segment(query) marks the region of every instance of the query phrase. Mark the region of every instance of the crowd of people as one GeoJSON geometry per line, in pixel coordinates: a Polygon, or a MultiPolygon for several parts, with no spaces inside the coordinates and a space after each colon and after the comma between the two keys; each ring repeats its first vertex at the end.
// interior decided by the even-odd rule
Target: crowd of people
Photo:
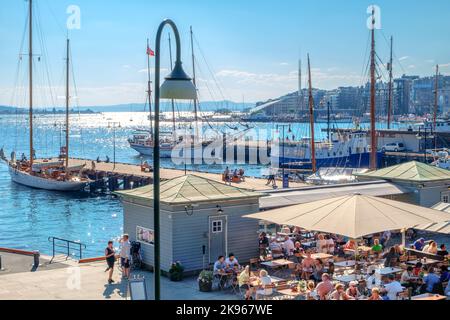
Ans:
{"type": "MultiPolygon", "coordinates": [[[[260,233],[259,240],[260,256],[261,260],[269,259],[287,259],[296,264],[289,275],[299,280],[307,282],[307,296],[314,296],[319,299],[342,300],[350,300],[363,298],[371,300],[396,300],[400,294],[415,295],[427,293],[440,294],[450,294],[448,264],[444,261],[426,265],[417,258],[415,264],[406,263],[411,253],[400,245],[396,244],[390,245],[392,241],[392,232],[386,232],[365,237],[363,243],[332,234],[316,233],[309,233],[298,228],[283,227],[276,235],[270,237],[264,232],[260,233]],[[347,284],[337,281],[333,281],[336,271],[335,262],[342,260],[355,260],[355,253],[360,257],[362,267],[355,261],[357,272],[364,276],[358,281],[351,281],[347,284]],[[376,270],[384,267],[402,271],[389,273],[384,276],[379,275],[376,270]],[[313,253],[324,253],[333,257],[328,259],[313,258],[313,253]]],[[[449,256],[445,244],[438,246],[435,241],[419,238],[409,248],[440,256],[449,256]]]]}
{"type": "Polygon", "coordinates": [[[232,170],[227,166],[224,171],[223,174],[223,181],[231,185],[232,182],[238,182],[245,181],[245,172],[243,168],[236,169],[232,170]]]}

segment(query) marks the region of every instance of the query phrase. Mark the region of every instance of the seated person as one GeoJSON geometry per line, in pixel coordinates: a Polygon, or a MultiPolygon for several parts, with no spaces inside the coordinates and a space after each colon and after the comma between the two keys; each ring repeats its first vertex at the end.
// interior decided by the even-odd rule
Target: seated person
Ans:
{"type": "Polygon", "coordinates": [[[424,238],[420,238],[416,240],[413,245],[414,245],[414,248],[419,251],[423,251],[422,250],[425,245],[425,240],[424,238]]]}
{"type": "Polygon", "coordinates": [[[446,287],[444,292],[446,296],[450,296],[450,281],[449,281],[446,287]]]}
{"type": "Polygon", "coordinates": [[[316,242],[317,252],[320,253],[328,253],[328,242],[325,238],[325,236],[324,234],[320,234],[318,235],[318,239],[316,242]]]}
{"type": "Polygon", "coordinates": [[[315,262],[313,258],[311,257],[311,253],[309,249],[307,252],[306,250],[306,256],[302,261],[301,266],[302,264],[302,279],[309,280],[314,270],[313,268],[315,264],[315,262]]]}
{"type": "Polygon", "coordinates": [[[280,243],[277,242],[276,238],[275,238],[270,241],[269,247],[272,253],[272,257],[274,258],[278,258],[283,256],[283,249],[280,243]]]}
{"type": "Polygon", "coordinates": [[[446,282],[450,281],[450,272],[448,270],[448,266],[444,265],[443,264],[440,268],[441,272],[440,279],[441,282],[446,282]]]}
{"type": "Polygon", "coordinates": [[[399,282],[395,280],[395,275],[389,273],[388,278],[388,283],[384,285],[384,289],[382,289],[382,292],[386,293],[388,299],[391,300],[397,300],[398,296],[398,294],[404,291],[404,289],[399,282]]]}
{"type": "Polygon", "coordinates": [[[334,255],[335,249],[335,243],[331,236],[327,234],[325,237],[327,248],[327,253],[334,255]]]}
{"type": "Polygon", "coordinates": [[[304,252],[303,247],[302,249],[301,244],[298,240],[294,245],[294,249],[293,253],[296,259],[295,260],[299,263],[300,263],[302,259],[302,255],[304,252]]]}
{"type": "Polygon", "coordinates": [[[360,295],[361,295],[358,288],[358,281],[352,281],[349,283],[349,287],[346,291],[346,295],[356,300],[357,300],[360,295]]]}
{"type": "Polygon", "coordinates": [[[381,300],[383,300],[381,296],[380,295],[380,289],[377,287],[373,287],[371,290],[371,295],[368,300],[376,301],[381,300]]]}
{"type": "Polygon", "coordinates": [[[423,266],[421,262],[417,262],[413,268],[413,275],[417,277],[421,276],[422,270],[422,266],[423,266]]]}
{"type": "Polygon", "coordinates": [[[258,299],[258,296],[263,295],[265,296],[270,295],[273,293],[273,288],[269,287],[266,287],[272,284],[272,280],[267,271],[263,269],[263,270],[260,271],[259,280],[259,282],[261,286],[256,292],[256,299],[258,299]]]}
{"type": "Polygon", "coordinates": [[[335,290],[331,293],[330,298],[332,300],[354,300],[350,296],[349,297],[345,291],[345,288],[343,284],[341,283],[339,283],[335,285],[335,290]]]}
{"type": "Polygon", "coordinates": [[[240,274],[239,273],[238,279],[238,283],[239,287],[245,290],[246,290],[245,296],[245,300],[250,300],[252,299],[253,289],[250,285],[251,280],[252,281],[256,279],[253,277],[251,277],[250,271],[250,267],[248,264],[240,274]]]}
{"type": "Polygon", "coordinates": [[[313,272],[313,277],[315,280],[316,281],[320,281],[321,277],[324,272],[324,267],[323,263],[320,259],[316,259],[314,263],[313,272]]]}
{"type": "Polygon", "coordinates": [[[305,300],[315,300],[316,296],[317,296],[317,292],[315,289],[315,285],[314,281],[308,281],[307,284],[306,295],[305,300]]]}
{"type": "Polygon", "coordinates": [[[225,257],[223,256],[219,256],[217,261],[214,263],[213,272],[214,276],[220,279],[220,285],[219,289],[222,289],[225,285],[227,279],[226,277],[226,273],[225,268],[226,270],[225,257]]]}
{"type": "Polygon", "coordinates": [[[384,260],[385,258],[384,266],[387,267],[394,267],[398,265],[400,255],[396,252],[395,247],[391,247],[389,251],[385,254],[383,256],[384,260]]]}
{"type": "Polygon", "coordinates": [[[285,236],[285,240],[283,243],[282,247],[286,255],[287,256],[291,256],[294,254],[295,246],[293,242],[290,238],[289,236],[285,236]]]}
{"type": "Polygon", "coordinates": [[[260,256],[266,257],[266,250],[269,246],[269,240],[265,232],[261,232],[259,236],[259,242],[260,256]]]}
{"type": "Polygon", "coordinates": [[[344,250],[356,250],[357,248],[357,246],[355,240],[350,239],[344,246],[344,250]]]}
{"type": "Polygon", "coordinates": [[[228,269],[229,268],[235,270],[240,268],[240,266],[238,262],[237,257],[236,259],[233,253],[230,253],[228,258],[225,261],[225,263],[228,269]]]}
{"type": "Polygon", "coordinates": [[[380,243],[379,239],[374,239],[373,245],[371,249],[371,251],[375,254],[381,254],[383,250],[383,246],[380,243]]]}
{"type": "Polygon", "coordinates": [[[442,256],[446,257],[445,256],[449,255],[448,250],[447,252],[446,246],[445,244],[441,244],[440,247],[440,248],[437,253],[438,255],[442,256]]]}
{"type": "Polygon", "coordinates": [[[333,262],[331,261],[328,262],[328,267],[326,272],[332,276],[333,276],[333,275],[335,271],[335,266],[333,262]]]}
{"type": "Polygon", "coordinates": [[[407,288],[410,287],[415,287],[415,283],[416,283],[414,274],[413,273],[413,268],[412,266],[408,266],[406,270],[402,273],[400,282],[402,286],[407,288]]]}
{"type": "Polygon", "coordinates": [[[438,251],[437,244],[436,242],[432,240],[428,244],[423,247],[422,252],[433,254],[437,254],[438,251]]]}
{"type": "Polygon", "coordinates": [[[372,289],[377,287],[381,284],[380,280],[381,279],[376,276],[376,271],[374,270],[372,270],[366,280],[366,285],[368,289],[372,289]]]}
{"type": "Polygon", "coordinates": [[[433,293],[434,286],[439,283],[440,283],[440,278],[439,276],[435,274],[433,266],[428,269],[428,274],[425,275],[423,279],[424,287],[425,291],[429,293],[433,293]]]}
{"type": "Polygon", "coordinates": [[[325,273],[322,276],[322,282],[319,283],[316,288],[316,291],[320,298],[320,300],[326,300],[327,295],[333,290],[333,283],[331,282],[331,278],[329,274],[325,273]]]}

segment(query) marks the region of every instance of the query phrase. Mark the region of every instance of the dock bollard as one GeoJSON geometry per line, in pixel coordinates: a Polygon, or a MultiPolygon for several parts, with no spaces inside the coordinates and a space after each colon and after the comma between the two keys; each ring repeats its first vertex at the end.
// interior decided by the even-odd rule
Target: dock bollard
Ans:
{"type": "Polygon", "coordinates": [[[38,268],[39,266],[40,252],[38,250],[34,250],[36,251],[33,251],[33,256],[34,262],[33,266],[34,268],[38,268]]]}

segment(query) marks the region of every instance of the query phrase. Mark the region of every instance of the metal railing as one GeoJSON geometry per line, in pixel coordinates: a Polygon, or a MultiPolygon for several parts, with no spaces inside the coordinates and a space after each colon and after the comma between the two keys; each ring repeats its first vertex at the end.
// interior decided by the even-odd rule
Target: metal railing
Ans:
{"type": "Polygon", "coordinates": [[[66,255],[66,261],[69,257],[73,256],[72,255],[71,251],[75,251],[75,254],[79,256],[80,261],[82,259],[82,255],[83,249],[86,249],[86,245],[79,242],[77,242],[60,238],[54,237],[50,237],[49,236],[48,241],[52,242],[52,258],[50,262],[51,263],[55,257],[57,253],[64,254],[66,255]]]}

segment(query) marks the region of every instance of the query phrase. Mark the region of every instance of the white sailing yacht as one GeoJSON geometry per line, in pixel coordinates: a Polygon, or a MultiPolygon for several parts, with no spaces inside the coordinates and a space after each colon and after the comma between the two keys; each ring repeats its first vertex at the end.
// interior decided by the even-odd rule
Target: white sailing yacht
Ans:
{"type": "Polygon", "coordinates": [[[9,171],[12,181],[29,187],[55,191],[77,191],[83,189],[90,180],[81,176],[81,168],[69,168],[69,49],[70,43],[68,38],[67,41],[66,83],[66,146],[62,148],[60,158],[64,157],[64,160],[52,163],[35,161],[33,143],[33,31],[32,25],[33,9],[32,0],[29,0],[29,121],[30,137],[29,160],[23,156],[21,160],[17,160],[13,151],[9,162],[4,156],[3,159],[8,162],[9,171]]]}

